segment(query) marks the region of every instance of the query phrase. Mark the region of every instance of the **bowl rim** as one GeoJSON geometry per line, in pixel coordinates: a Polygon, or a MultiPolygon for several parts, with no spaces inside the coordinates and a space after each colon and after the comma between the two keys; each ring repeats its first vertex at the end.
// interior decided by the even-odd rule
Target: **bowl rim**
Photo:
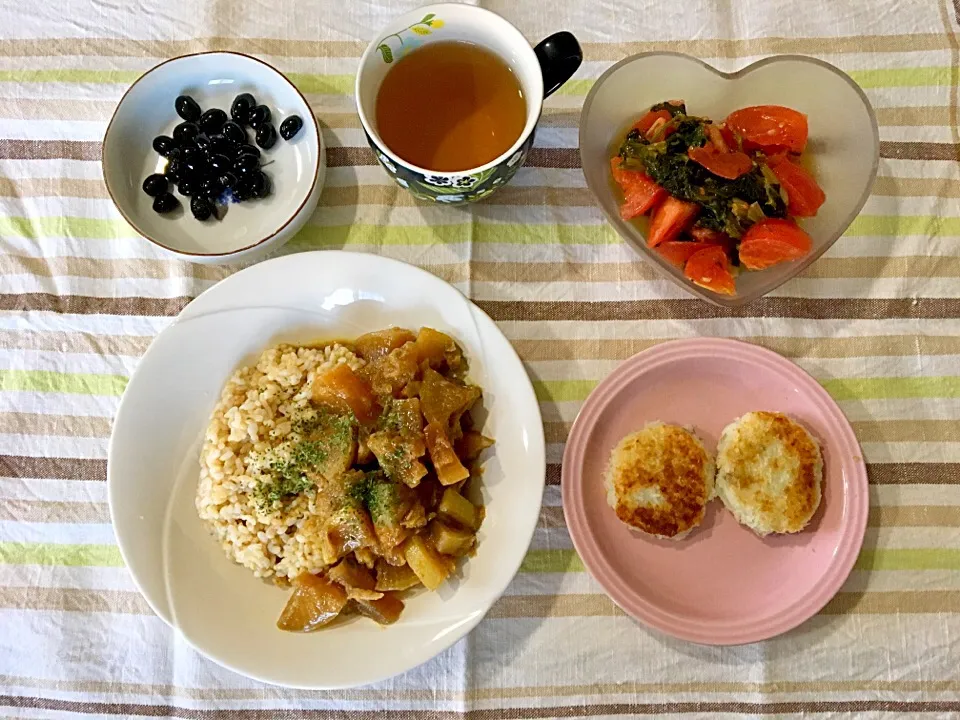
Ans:
{"type": "Polygon", "coordinates": [[[270,241],[282,233],[299,215],[310,201],[315,192],[323,161],[322,155],[324,148],[317,118],[305,96],[287,76],[269,63],[246,53],[228,50],[213,50],[179,55],[165,60],[150,68],[139,77],[126,89],[115,107],[103,136],[100,166],[105,186],[112,202],[126,222],[142,237],[155,245],[179,256],[205,258],[229,258],[254,249],[270,241]],[[118,202],[110,181],[110,176],[107,170],[107,148],[113,126],[122,105],[131,91],[150,74],[169,64],[207,55],[217,55],[234,56],[261,64],[274,73],[299,96],[308,110],[309,120],[314,131],[317,147],[317,157],[310,188],[303,200],[293,213],[283,221],[281,225],[266,236],[249,245],[224,252],[194,252],[173,248],[144,232],[118,202]]]}
{"type": "Polygon", "coordinates": [[[578,137],[582,173],[604,216],[625,243],[646,261],[652,264],[660,274],[688,292],[713,305],[729,309],[742,307],[767,295],[799,275],[829,249],[849,227],[862,210],[871,194],[879,168],[880,152],[879,128],[873,106],[865,92],[847,73],[830,63],[815,57],[798,54],[775,54],[750,63],[733,72],[726,72],[692,55],[673,51],[649,51],[628,56],[614,64],[598,77],[586,96],[581,110],[578,137]],[[869,179],[857,203],[835,232],[823,244],[797,263],[795,272],[778,284],[755,296],[723,296],[696,285],[688,280],[679,278],[669,271],[663,260],[643,248],[638,248],[625,229],[630,223],[617,217],[612,217],[603,206],[598,189],[592,185],[585,171],[584,150],[586,127],[585,119],[588,115],[596,95],[604,81],[622,67],[650,56],[676,57],[695,62],[723,80],[736,80],[761,67],[783,61],[795,61],[816,65],[833,73],[846,82],[860,98],[867,112],[872,134],[872,163],[869,179]]]}

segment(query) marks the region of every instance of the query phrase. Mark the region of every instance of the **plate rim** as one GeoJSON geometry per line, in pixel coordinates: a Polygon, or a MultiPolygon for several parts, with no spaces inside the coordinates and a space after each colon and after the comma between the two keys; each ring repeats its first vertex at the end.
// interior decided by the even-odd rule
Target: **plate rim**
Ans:
{"type": "Polygon", "coordinates": [[[677,638],[705,645],[740,645],[768,639],[795,629],[821,611],[840,589],[850,574],[862,547],[869,513],[869,484],[862,450],[849,421],[828,392],[807,372],[783,356],[763,346],[729,338],[688,338],[660,343],[636,354],[622,363],[590,393],[573,424],[564,453],[561,475],[561,490],[566,522],[574,546],[586,568],[608,596],[628,615],[649,627],[677,638]],[[611,568],[590,531],[583,510],[583,477],[580,471],[591,430],[609,401],[624,386],[678,354],[712,351],[744,356],[799,382],[805,391],[839,428],[841,434],[831,443],[841,448],[836,454],[851,460],[842,462],[844,473],[843,493],[845,505],[840,546],[819,583],[806,591],[783,612],[771,616],[761,625],[743,623],[731,629],[705,621],[695,621],[663,610],[662,606],[629,587],[611,568]]]}
{"type": "MultiPolygon", "coordinates": [[[[339,690],[377,683],[413,670],[430,661],[465,637],[480,623],[516,577],[535,534],[546,483],[546,445],[542,414],[530,376],[512,343],[488,314],[455,287],[441,278],[415,265],[374,254],[334,250],[317,250],[280,256],[247,267],[227,277],[209,288],[183,308],[172,321],[157,334],[137,364],[128,382],[115,414],[107,451],[107,500],[113,534],[127,573],[139,593],[156,616],[179,635],[197,654],[238,675],[275,686],[303,690],[339,690]],[[529,509],[529,532],[525,542],[517,542],[523,548],[501,586],[492,587],[487,604],[470,611],[468,620],[462,622],[436,642],[427,657],[399,669],[373,674],[361,680],[336,683],[291,683],[245,670],[226,660],[212,655],[199,647],[157,607],[144,590],[131,564],[116,524],[117,508],[113,489],[118,481],[114,473],[115,434],[128,396],[127,391],[136,381],[144,360],[150,352],[156,339],[176,326],[179,322],[222,311],[222,306],[205,310],[199,300],[210,293],[206,302],[216,303],[220,296],[220,292],[211,292],[223,285],[232,285],[231,280],[244,273],[255,273],[262,267],[290,262],[304,262],[304,256],[320,257],[329,262],[349,262],[382,263],[395,269],[399,267],[447,286],[461,295],[470,312],[488,323],[490,328],[499,335],[522,371],[525,393],[539,422],[526,429],[536,453],[533,461],[541,471],[535,474],[539,490],[537,506],[529,509]]],[[[170,509],[168,500],[164,513],[170,509]]]]}

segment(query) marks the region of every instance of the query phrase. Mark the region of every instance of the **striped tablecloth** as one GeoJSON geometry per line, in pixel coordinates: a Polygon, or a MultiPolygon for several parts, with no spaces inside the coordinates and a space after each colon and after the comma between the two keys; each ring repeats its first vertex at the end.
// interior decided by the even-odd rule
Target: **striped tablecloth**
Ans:
{"type": "Polygon", "coordinates": [[[578,33],[587,57],[577,79],[548,101],[535,151],[511,185],[488,202],[466,210],[422,205],[392,184],[366,148],[351,97],[357,59],[378,26],[417,2],[306,0],[251,1],[169,0],[163,3],[11,2],[0,4],[0,664],[0,715],[27,718],[129,715],[184,717],[453,718],[622,716],[668,713],[707,718],[811,713],[819,717],[960,716],[960,143],[958,135],[958,0],[797,1],[491,0],[482,4],[512,20],[533,41],[563,27],[578,33]],[[104,127],[124,88],[147,68],[176,53],[225,48],[255,53],[287,71],[307,96],[324,126],[330,170],[319,210],[283,253],[340,247],[388,255],[426,268],[456,285],[488,311],[519,350],[536,385],[546,423],[549,474],[542,518],[520,575],[471,636],[420,669],[377,686],[332,693],[286,691],[247,681],[199,657],[146,607],[122,565],[109,524],[104,478],[110,422],[127,379],[152,338],[191,299],[237,268],[206,268],[165,259],[126,226],[107,198],[98,161],[104,127]],[[872,513],[863,554],[845,587],[819,616],[782,638],[739,648],[702,648],[648,632],[620,613],[581,567],[564,527],[558,482],[563,439],[586,393],[620,361],[664,339],[696,336],[743,336],[794,359],[825,384],[854,424],[870,467],[872,513]],[[845,68],[866,90],[879,116],[882,151],[879,179],[863,213],[826,256],[771,296],[733,313],[691,299],[639,261],[604,223],[584,184],[576,148],[579,107],[594,77],[626,54],[657,49],[680,50],[730,70],[772,53],[805,53],[845,68]]]}

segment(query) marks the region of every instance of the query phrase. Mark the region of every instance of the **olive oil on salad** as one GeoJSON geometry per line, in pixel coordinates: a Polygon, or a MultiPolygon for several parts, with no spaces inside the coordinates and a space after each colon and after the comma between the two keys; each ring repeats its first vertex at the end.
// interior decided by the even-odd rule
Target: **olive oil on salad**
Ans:
{"type": "Polygon", "coordinates": [[[376,105],[376,119],[379,135],[388,148],[405,161],[428,170],[447,172],[464,171],[484,165],[508,151],[521,135],[526,122],[526,104],[520,83],[507,63],[494,53],[471,43],[460,41],[443,41],[429,44],[400,59],[388,72],[379,89],[376,105]]]}

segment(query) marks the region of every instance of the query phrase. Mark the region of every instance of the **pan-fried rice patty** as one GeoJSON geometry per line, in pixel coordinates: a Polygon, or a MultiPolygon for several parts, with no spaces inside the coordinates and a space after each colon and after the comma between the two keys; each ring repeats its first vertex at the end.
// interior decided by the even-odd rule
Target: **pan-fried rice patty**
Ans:
{"type": "Polygon", "coordinates": [[[717,453],[717,494],[739,521],[761,536],[773,533],[795,533],[804,529],[818,509],[822,496],[823,461],[818,441],[801,425],[782,413],[760,411],[748,413],[727,426],[722,432],[717,453]]]}
{"type": "Polygon", "coordinates": [[[296,420],[311,412],[311,384],[316,374],[343,362],[357,371],[365,362],[346,347],[337,343],[324,347],[301,347],[283,344],[265,350],[255,364],[239,368],[227,382],[213,411],[200,454],[200,475],[196,499],[197,512],[217,537],[228,557],[251,570],[259,577],[272,577],[283,582],[305,572],[318,572],[324,567],[319,538],[310,534],[306,520],[316,512],[314,493],[302,493],[280,507],[271,507],[268,513],[260,508],[255,493],[262,480],[261,469],[265,456],[296,436],[296,420]]]}
{"type": "Polygon", "coordinates": [[[641,531],[663,538],[680,539],[702,522],[707,504],[714,496],[714,467],[713,458],[696,435],[685,428],[656,421],[649,423],[642,429],[623,438],[612,452],[604,478],[608,502],[622,522],[641,531]]]}

